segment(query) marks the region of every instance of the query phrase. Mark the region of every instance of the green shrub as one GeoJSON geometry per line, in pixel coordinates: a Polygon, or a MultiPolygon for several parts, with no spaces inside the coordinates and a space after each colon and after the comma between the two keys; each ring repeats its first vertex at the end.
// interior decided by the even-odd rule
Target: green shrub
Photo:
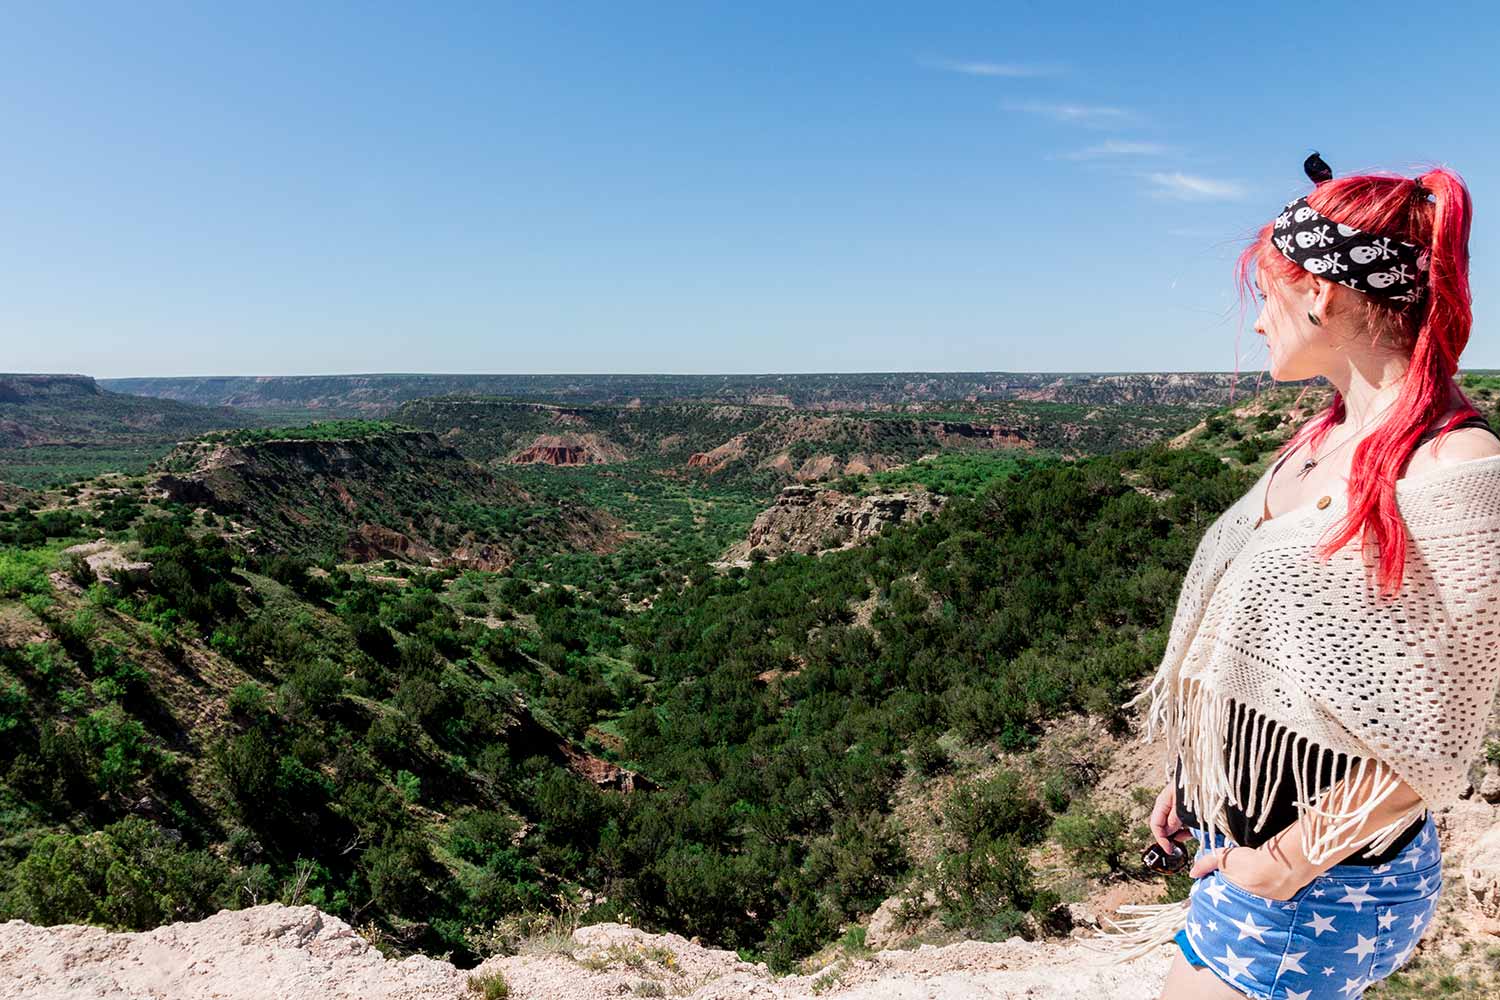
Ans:
{"type": "Polygon", "coordinates": [[[345,686],[344,672],[339,666],[325,657],[319,657],[311,661],[299,664],[282,684],[278,692],[278,708],[292,718],[305,718],[311,716],[326,716],[342,697],[345,686]]]}
{"type": "Polygon", "coordinates": [[[9,902],[14,915],[37,924],[90,923],[121,930],[142,931],[178,920],[196,920],[235,904],[232,874],[225,864],[208,852],[181,848],[157,824],[133,815],[88,835],[46,834],[40,838],[16,867],[9,902]]]}
{"type": "Polygon", "coordinates": [[[259,720],[269,711],[269,695],[265,688],[253,681],[248,681],[235,686],[228,699],[228,706],[232,713],[244,716],[251,720],[259,720]]]}
{"type": "Polygon", "coordinates": [[[1088,803],[1074,803],[1066,813],[1055,818],[1052,827],[1051,835],[1079,865],[1091,871],[1105,870],[1118,873],[1122,867],[1122,859],[1128,848],[1125,836],[1129,824],[1126,815],[1120,810],[1100,810],[1088,803]]]}
{"type": "Polygon", "coordinates": [[[116,792],[125,790],[140,777],[147,761],[151,756],[151,749],[146,743],[146,728],[137,720],[131,717],[117,703],[92,711],[76,725],[80,740],[95,762],[97,784],[102,790],[116,792]]]}
{"type": "Polygon", "coordinates": [[[981,836],[969,849],[940,855],[928,880],[938,903],[939,920],[949,929],[990,927],[989,933],[1026,933],[1022,915],[1054,904],[1053,897],[1039,893],[1033,878],[1032,867],[1024,849],[1015,838],[981,836]]]}
{"type": "Polygon", "coordinates": [[[51,592],[51,584],[47,577],[50,561],[46,552],[42,550],[31,550],[6,547],[0,549],[0,597],[17,597],[27,595],[43,595],[51,592]]]}
{"type": "Polygon", "coordinates": [[[0,676],[0,734],[6,733],[20,725],[24,719],[29,701],[29,697],[24,687],[12,678],[0,676]]]}
{"type": "Polygon", "coordinates": [[[1046,812],[1019,774],[1004,769],[985,781],[960,784],[946,802],[943,811],[944,827],[949,833],[955,849],[964,850],[986,838],[1013,837],[1020,843],[1037,843],[1046,836],[1046,812]]]}

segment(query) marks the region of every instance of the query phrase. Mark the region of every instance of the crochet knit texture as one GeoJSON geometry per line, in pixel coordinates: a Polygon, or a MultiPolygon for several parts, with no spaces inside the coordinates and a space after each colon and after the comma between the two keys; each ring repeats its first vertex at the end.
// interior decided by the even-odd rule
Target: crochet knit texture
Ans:
{"type": "MultiPolygon", "coordinates": [[[[1399,594],[1380,596],[1375,581],[1375,553],[1360,554],[1358,534],[1325,562],[1313,553],[1348,503],[1338,495],[1323,509],[1310,502],[1257,525],[1269,467],[1252,489],[1219,517],[1200,540],[1180,591],[1166,652],[1150,686],[1126,706],[1150,698],[1143,743],[1164,734],[1181,756],[1184,800],[1210,832],[1227,832],[1221,809],[1227,801],[1253,815],[1274,795],[1286,762],[1296,761],[1296,803],[1303,850],[1316,865],[1346,849],[1384,849],[1425,810],[1449,806],[1465,791],[1468,766],[1480,750],[1500,674],[1500,455],[1445,465],[1396,482],[1397,505],[1407,531],[1406,562],[1399,594]],[[1371,812],[1405,781],[1423,802],[1376,831],[1359,831],[1371,812]],[[1330,760],[1347,765],[1345,778],[1326,789],[1304,787],[1306,772],[1330,760]],[[1246,753],[1257,775],[1245,802],[1229,774],[1239,772],[1246,753]],[[1255,723],[1246,726],[1246,708],[1255,708],[1255,723]],[[1308,760],[1309,742],[1319,748],[1318,759],[1308,760]]],[[[1170,938],[1185,920],[1186,903],[1129,907],[1110,939],[1129,957],[1170,938]]],[[[1174,754],[1169,754],[1165,778],[1171,780],[1174,754]]]]}

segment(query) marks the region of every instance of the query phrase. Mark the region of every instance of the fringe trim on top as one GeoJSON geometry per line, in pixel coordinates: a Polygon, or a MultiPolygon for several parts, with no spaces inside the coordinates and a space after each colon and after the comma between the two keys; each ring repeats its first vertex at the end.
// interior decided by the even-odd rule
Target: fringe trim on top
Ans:
{"type": "MultiPolygon", "coordinates": [[[[1179,752],[1184,801],[1214,843],[1228,836],[1223,811],[1228,804],[1258,818],[1253,829],[1260,833],[1267,818],[1266,804],[1274,800],[1289,761],[1294,761],[1295,798],[1302,850],[1311,864],[1322,865],[1335,856],[1367,847],[1376,852],[1387,849],[1405,829],[1427,811],[1423,801],[1377,830],[1359,832],[1376,808],[1403,785],[1401,777],[1380,759],[1322,748],[1310,753],[1311,741],[1257,711],[1251,721],[1249,708],[1215,691],[1199,678],[1186,678],[1174,688],[1173,679],[1162,673],[1125,708],[1149,696],[1144,742],[1151,742],[1160,730],[1179,752]],[[1309,777],[1316,783],[1329,761],[1343,761],[1342,777],[1325,790],[1309,788],[1309,777]],[[1248,766],[1252,783],[1245,801],[1241,801],[1237,778],[1248,766]]],[[[1118,952],[1118,962],[1130,959],[1170,940],[1186,922],[1187,902],[1120,908],[1133,915],[1113,926],[1119,932],[1099,935],[1109,952],[1118,952]]],[[[1169,754],[1166,780],[1176,780],[1169,754]]]]}

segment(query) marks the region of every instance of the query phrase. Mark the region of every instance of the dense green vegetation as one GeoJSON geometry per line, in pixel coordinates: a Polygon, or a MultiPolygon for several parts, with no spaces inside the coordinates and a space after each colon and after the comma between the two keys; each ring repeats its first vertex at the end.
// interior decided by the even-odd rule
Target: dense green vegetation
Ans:
{"type": "Polygon", "coordinates": [[[1091,865],[1111,868],[1114,818],[1088,808],[1088,782],[1060,766],[1005,770],[959,788],[937,864],[916,864],[893,812],[897,786],[954,767],[953,747],[989,746],[999,755],[1036,754],[1046,720],[1085,710],[1115,721],[1128,686],[1158,661],[1179,580],[1203,527],[1254,478],[1201,452],[1154,449],[1064,463],[1033,463],[965,486],[938,518],[820,558],[791,556],[716,575],[702,561],[754,512],[753,498],[668,479],[609,480],[622,469],[528,469],[528,489],[621,504],[624,493],[665,517],[657,531],[607,555],[539,555],[500,574],[341,564],[244,550],[218,534],[218,519],[147,498],[123,479],[116,494],[48,495],[53,508],[0,514],[0,776],[0,807],[11,835],[0,846],[0,915],[142,927],[269,899],[304,900],[378,932],[385,946],[478,959],[496,926],[580,886],[606,896],[586,917],[679,931],[789,968],[904,885],[931,886],[944,925],[983,935],[1060,931],[1059,894],[1034,872],[1027,855],[1049,831],[1091,865]],[[62,549],[101,534],[129,557],[152,563],[149,583],[111,592],[62,549]],[[621,794],[578,777],[559,750],[569,742],[640,772],[652,787],[621,794]]]}
{"type": "Polygon", "coordinates": [[[398,424],[383,420],[335,419],[319,421],[301,426],[266,428],[245,428],[212,432],[200,436],[198,440],[235,446],[278,440],[311,441],[332,441],[360,438],[407,429],[398,424]]]}

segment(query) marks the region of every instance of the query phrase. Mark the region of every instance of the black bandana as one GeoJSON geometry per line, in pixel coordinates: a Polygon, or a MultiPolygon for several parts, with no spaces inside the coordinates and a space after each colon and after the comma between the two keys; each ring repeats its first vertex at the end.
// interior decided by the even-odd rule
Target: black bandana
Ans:
{"type": "Polygon", "coordinates": [[[1324,217],[1308,204],[1305,196],[1287,204],[1274,222],[1273,241],[1283,256],[1309,272],[1368,295],[1406,307],[1420,300],[1425,291],[1430,256],[1427,250],[1416,244],[1389,237],[1376,236],[1324,217]]]}

